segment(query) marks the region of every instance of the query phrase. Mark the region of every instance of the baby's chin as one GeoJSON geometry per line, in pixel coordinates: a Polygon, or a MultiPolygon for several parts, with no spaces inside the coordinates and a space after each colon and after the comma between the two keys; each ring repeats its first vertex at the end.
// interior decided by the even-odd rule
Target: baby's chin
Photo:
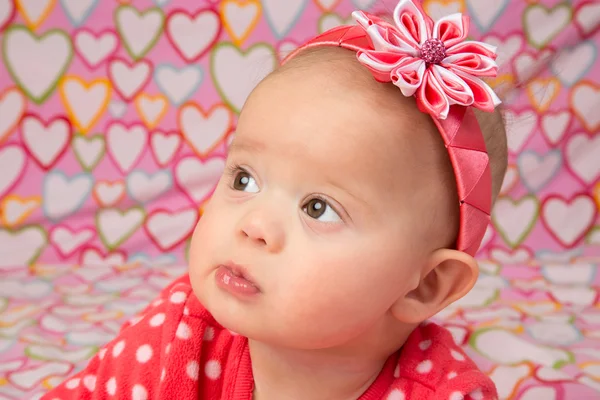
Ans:
{"type": "MultiPolygon", "coordinates": [[[[358,334],[354,331],[339,331],[336,326],[325,327],[321,325],[308,323],[304,320],[289,318],[282,318],[279,313],[272,312],[267,304],[256,304],[252,307],[241,307],[222,299],[218,296],[202,296],[207,299],[203,304],[207,310],[220,325],[234,334],[244,336],[250,340],[262,343],[270,346],[298,350],[321,350],[341,346],[349,342],[358,334]]],[[[201,295],[200,301],[204,300],[201,295]]]]}

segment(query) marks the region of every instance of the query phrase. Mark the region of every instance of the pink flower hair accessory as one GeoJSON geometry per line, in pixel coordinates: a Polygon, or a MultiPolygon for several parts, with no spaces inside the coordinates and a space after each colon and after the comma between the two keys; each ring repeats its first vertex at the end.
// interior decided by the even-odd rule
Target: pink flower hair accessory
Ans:
{"type": "Polygon", "coordinates": [[[490,220],[492,197],[490,165],[483,136],[472,107],[489,112],[493,111],[501,102],[497,95],[481,78],[497,76],[496,48],[481,42],[466,40],[469,29],[469,18],[460,14],[449,15],[434,22],[424,11],[416,0],[401,0],[394,9],[393,23],[362,11],[355,11],[352,15],[357,24],[353,26],[339,26],[317,36],[294,51],[284,60],[283,65],[307,48],[329,46],[341,47],[356,52],[358,61],[370,70],[376,80],[383,83],[391,83],[398,87],[404,96],[414,96],[420,111],[430,114],[444,141],[455,175],[459,200],[459,230],[456,245],[457,249],[474,256],[480,245],[490,220]]]}
{"type": "Polygon", "coordinates": [[[492,111],[501,102],[496,94],[480,77],[493,77],[497,75],[496,48],[481,42],[465,40],[469,29],[469,18],[460,14],[453,14],[442,18],[435,22],[416,4],[411,0],[402,0],[396,7],[393,14],[394,24],[390,24],[379,18],[358,10],[352,13],[354,19],[365,31],[372,44],[372,49],[365,49],[357,53],[358,60],[370,70],[378,81],[391,82],[398,87],[406,97],[416,95],[418,107],[438,119],[446,119],[451,105],[471,106],[486,111],[492,111]]]}

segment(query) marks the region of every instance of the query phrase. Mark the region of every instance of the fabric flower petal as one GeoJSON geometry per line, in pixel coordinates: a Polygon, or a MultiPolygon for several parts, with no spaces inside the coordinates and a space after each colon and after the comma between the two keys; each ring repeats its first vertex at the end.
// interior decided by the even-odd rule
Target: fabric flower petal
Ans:
{"type": "Polygon", "coordinates": [[[377,81],[382,82],[390,82],[391,78],[390,73],[401,64],[401,62],[407,58],[403,54],[381,51],[359,51],[357,54],[358,61],[368,68],[374,76],[377,81]]]}
{"type": "Polygon", "coordinates": [[[468,17],[459,13],[455,13],[441,18],[435,22],[432,35],[433,37],[441,40],[447,49],[465,40],[469,31],[469,26],[470,22],[468,17]]]}
{"type": "Polygon", "coordinates": [[[477,54],[488,57],[494,60],[498,57],[496,53],[497,47],[488,44],[483,42],[475,41],[465,41],[446,48],[446,55],[449,56],[462,53],[472,53],[477,54]]]}
{"type": "Polygon", "coordinates": [[[456,69],[475,76],[492,77],[497,75],[498,68],[496,62],[492,59],[488,57],[473,53],[459,53],[447,57],[442,61],[441,65],[451,70],[455,70],[456,69]]]}
{"type": "Polygon", "coordinates": [[[431,30],[433,26],[433,21],[411,0],[401,0],[395,8],[393,16],[396,26],[400,33],[411,43],[417,46],[421,45],[431,37],[431,30]]]}
{"type": "Polygon", "coordinates": [[[394,85],[398,87],[404,96],[408,97],[414,95],[417,90],[422,84],[424,75],[426,71],[426,65],[423,60],[414,58],[412,59],[405,58],[400,66],[396,67],[391,73],[391,79],[394,85]]]}
{"type": "Polygon", "coordinates": [[[466,82],[454,73],[444,68],[434,64],[431,69],[433,75],[449,99],[451,104],[458,104],[464,106],[470,106],[474,101],[474,93],[466,82]]]}
{"type": "Polygon", "coordinates": [[[360,11],[356,11],[351,14],[355,21],[364,29],[371,40],[373,47],[376,51],[387,51],[405,53],[414,57],[418,56],[419,46],[415,43],[405,39],[394,26],[375,16],[360,11]]]}
{"type": "Polygon", "coordinates": [[[388,51],[407,54],[415,58],[419,53],[419,48],[410,42],[405,40],[401,35],[395,35],[393,31],[387,30],[383,30],[376,25],[373,25],[367,29],[367,33],[372,41],[374,49],[378,51],[388,51]]]}
{"type": "Polygon", "coordinates": [[[454,73],[464,80],[468,84],[472,91],[474,96],[474,100],[472,106],[486,112],[491,112],[502,102],[495,93],[492,88],[487,85],[484,81],[469,74],[456,70],[455,69],[454,73]]]}
{"type": "Polygon", "coordinates": [[[422,84],[418,89],[416,93],[418,107],[420,111],[428,113],[434,117],[443,120],[447,118],[449,110],[450,104],[449,100],[444,91],[433,75],[430,70],[427,70],[424,75],[422,84]]]}
{"type": "Polygon", "coordinates": [[[352,17],[362,28],[366,30],[369,26],[373,25],[377,25],[385,29],[396,29],[394,26],[385,20],[375,15],[369,14],[363,11],[360,10],[352,12],[352,17]]]}

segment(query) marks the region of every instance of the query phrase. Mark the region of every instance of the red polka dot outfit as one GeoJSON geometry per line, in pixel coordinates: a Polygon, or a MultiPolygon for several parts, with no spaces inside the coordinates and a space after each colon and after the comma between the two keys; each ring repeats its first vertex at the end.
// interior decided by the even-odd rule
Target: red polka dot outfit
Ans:
{"type": "MultiPolygon", "coordinates": [[[[193,293],[188,276],[184,276],[164,289],[158,299],[148,306],[134,322],[125,324],[118,336],[95,355],[84,370],[71,377],[43,397],[44,400],[65,399],[159,399],[252,400],[253,379],[247,339],[222,328],[203,307],[193,293]]],[[[386,399],[391,400],[424,399],[455,400],[491,400],[497,397],[495,386],[455,344],[449,332],[433,323],[422,325],[413,332],[401,350],[389,358],[377,379],[359,399],[364,400],[386,399]]]]}

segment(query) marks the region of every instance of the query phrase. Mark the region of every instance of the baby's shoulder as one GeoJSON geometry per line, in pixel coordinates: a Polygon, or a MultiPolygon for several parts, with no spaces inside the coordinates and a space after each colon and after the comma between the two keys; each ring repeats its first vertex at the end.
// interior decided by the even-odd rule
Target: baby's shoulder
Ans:
{"type": "Polygon", "coordinates": [[[491,399],[496,398],[496,390],[494,384],[487,375],[482,372],[455,341],[451,333],[446,329],[432,322],[428,322],[417,327],[407,340],[400,353],[395,385],[398,390],[408,389],[412,392],[419,390],[429,394],[427,398],[440,398],[491,399]],[[458,397],[459,393],[463,397],[458,397]]]}

